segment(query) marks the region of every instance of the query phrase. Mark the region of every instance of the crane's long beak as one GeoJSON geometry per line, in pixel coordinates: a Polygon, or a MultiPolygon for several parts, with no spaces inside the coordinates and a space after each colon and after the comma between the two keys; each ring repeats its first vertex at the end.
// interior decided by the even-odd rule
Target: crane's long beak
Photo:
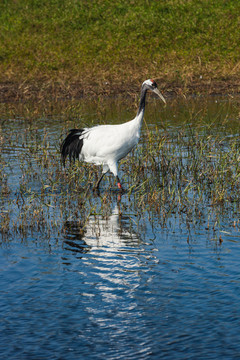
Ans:
{"type": "Polygon", "coordinates": [[[159,88],[156,88],[152,91],[159,96],[162,101],[166,104],[166,100],[165,99],[158,89],[159,88]]]}

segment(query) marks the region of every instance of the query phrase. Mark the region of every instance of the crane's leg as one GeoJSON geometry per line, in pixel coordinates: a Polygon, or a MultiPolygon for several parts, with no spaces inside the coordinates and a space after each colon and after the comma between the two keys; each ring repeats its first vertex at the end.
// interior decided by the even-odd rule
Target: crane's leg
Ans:
{"type": "Polygon", "coordinates": [[[94,188],[97,190],[99,190],[99,186],[101,181],[102,181],[103,178],[106,173],[102,173],[101,177],[99,178],[94,188]]]}
{"type": "Polygon", "coordinates": [[[119,190],[122,192],[124,191],[121,184],[120,180],[118,176],[118,172],[117,163],[115,162],[113,163],[108,163],[109,168],[111,172],[112,172],[115,177],[117,181],[117,185],[119,190]]]}
{"type": "Polygon", "coordinates": [[[100,178],[98,180],[94,188],[95,190],[99,190],[99,187],[100,183],[102,180],[104,176],[109,170],[109,169],[108,165],[105,165],[104,163],[103,167],[102,174],[100,178]]]}
{"type": "Polygon", "coordinates": [[[118,175],[116,177],[118,189],[121,191],[123,191],[123,189],[119,178],[118,175]]]}

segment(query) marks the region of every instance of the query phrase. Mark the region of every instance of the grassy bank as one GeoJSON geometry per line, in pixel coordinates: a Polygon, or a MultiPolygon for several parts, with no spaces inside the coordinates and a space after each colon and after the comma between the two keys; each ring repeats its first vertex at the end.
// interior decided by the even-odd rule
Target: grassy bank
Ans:
{"type": "Polygon", "coordinates": [[[153,77],[162,82],[162,89],[169,92],[238,92],[239,88],[238,76],[240,64],[239,59],[239,21],[240,3],[234,0],[224,1],[191,0],[187,1],[175,0],[158,1],[144,0],[137,1],[121,0],[113,2],[109,0],[78,1],[74,0],[20,0],[16,1],[1,1],[0,6],[0,92],[2,97],[61,96],[74,96],[118,93],[125,90],[131,84],[131,91],[136,92],[144,78],[153,77]]]}

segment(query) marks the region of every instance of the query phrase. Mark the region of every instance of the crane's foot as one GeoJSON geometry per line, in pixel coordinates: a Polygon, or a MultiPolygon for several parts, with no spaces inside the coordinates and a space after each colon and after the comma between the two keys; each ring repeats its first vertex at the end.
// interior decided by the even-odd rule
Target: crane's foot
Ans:
{"type": "Polygon", "coordinates": [[[125,192],[125,190],[122,186],[120,182],[117,183],[117,185],[120,193],[121,191],[121,193],[125,192]]]}
{"type": "Polygon", "coordinates": [[[100,195],[100,191],[99,187],[95,186],[93,186],[92,190],[94,194],[96,194],[98,197],[100,195]]]}
{"type": "Polygon", "coordinates": [[[117,185],[119,190],[123,189],[122,188],[122,186],[120,182],[118,182],[117,185]]]}
{"type": "Polygon", "coordinates": [[[123,193],[124,191],[124,190],[120,182],[120,180],[118,176],[116,176],[117,184],[117,186],[119,190],[119,192],[123,193]]]}

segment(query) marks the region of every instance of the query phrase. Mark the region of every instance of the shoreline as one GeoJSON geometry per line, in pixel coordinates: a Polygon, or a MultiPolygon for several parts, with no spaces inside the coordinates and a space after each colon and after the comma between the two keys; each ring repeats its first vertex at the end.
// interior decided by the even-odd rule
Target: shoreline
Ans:
{"type": "MultiPolygon", "coordinates": [[[[37,101],[37,102],[46,101],[73,100],[83,98],[110,97],[118,96],[133,97],[139,93],[139,84],[134,83],[129,86],[129,82],[119,82],[115,84],[107,82],[91,83],[87,85],[82,81],[70,82],[67,83],[55,81],[18,82],[8,81],[2,81],[0,84],[0,103],[14,102],[37,101]]],[[[236,79],[225,79],[221,80],[215,79],[205,79],[207,80],[200,79],[187,82],[186,84],[177,81],[169,82],[156,80],[159,86],[159,89],[165,97],[170,97],[202,95],[208,96],[212,95],[235,96],[240,94],[240,80],[236,79]]]]}

